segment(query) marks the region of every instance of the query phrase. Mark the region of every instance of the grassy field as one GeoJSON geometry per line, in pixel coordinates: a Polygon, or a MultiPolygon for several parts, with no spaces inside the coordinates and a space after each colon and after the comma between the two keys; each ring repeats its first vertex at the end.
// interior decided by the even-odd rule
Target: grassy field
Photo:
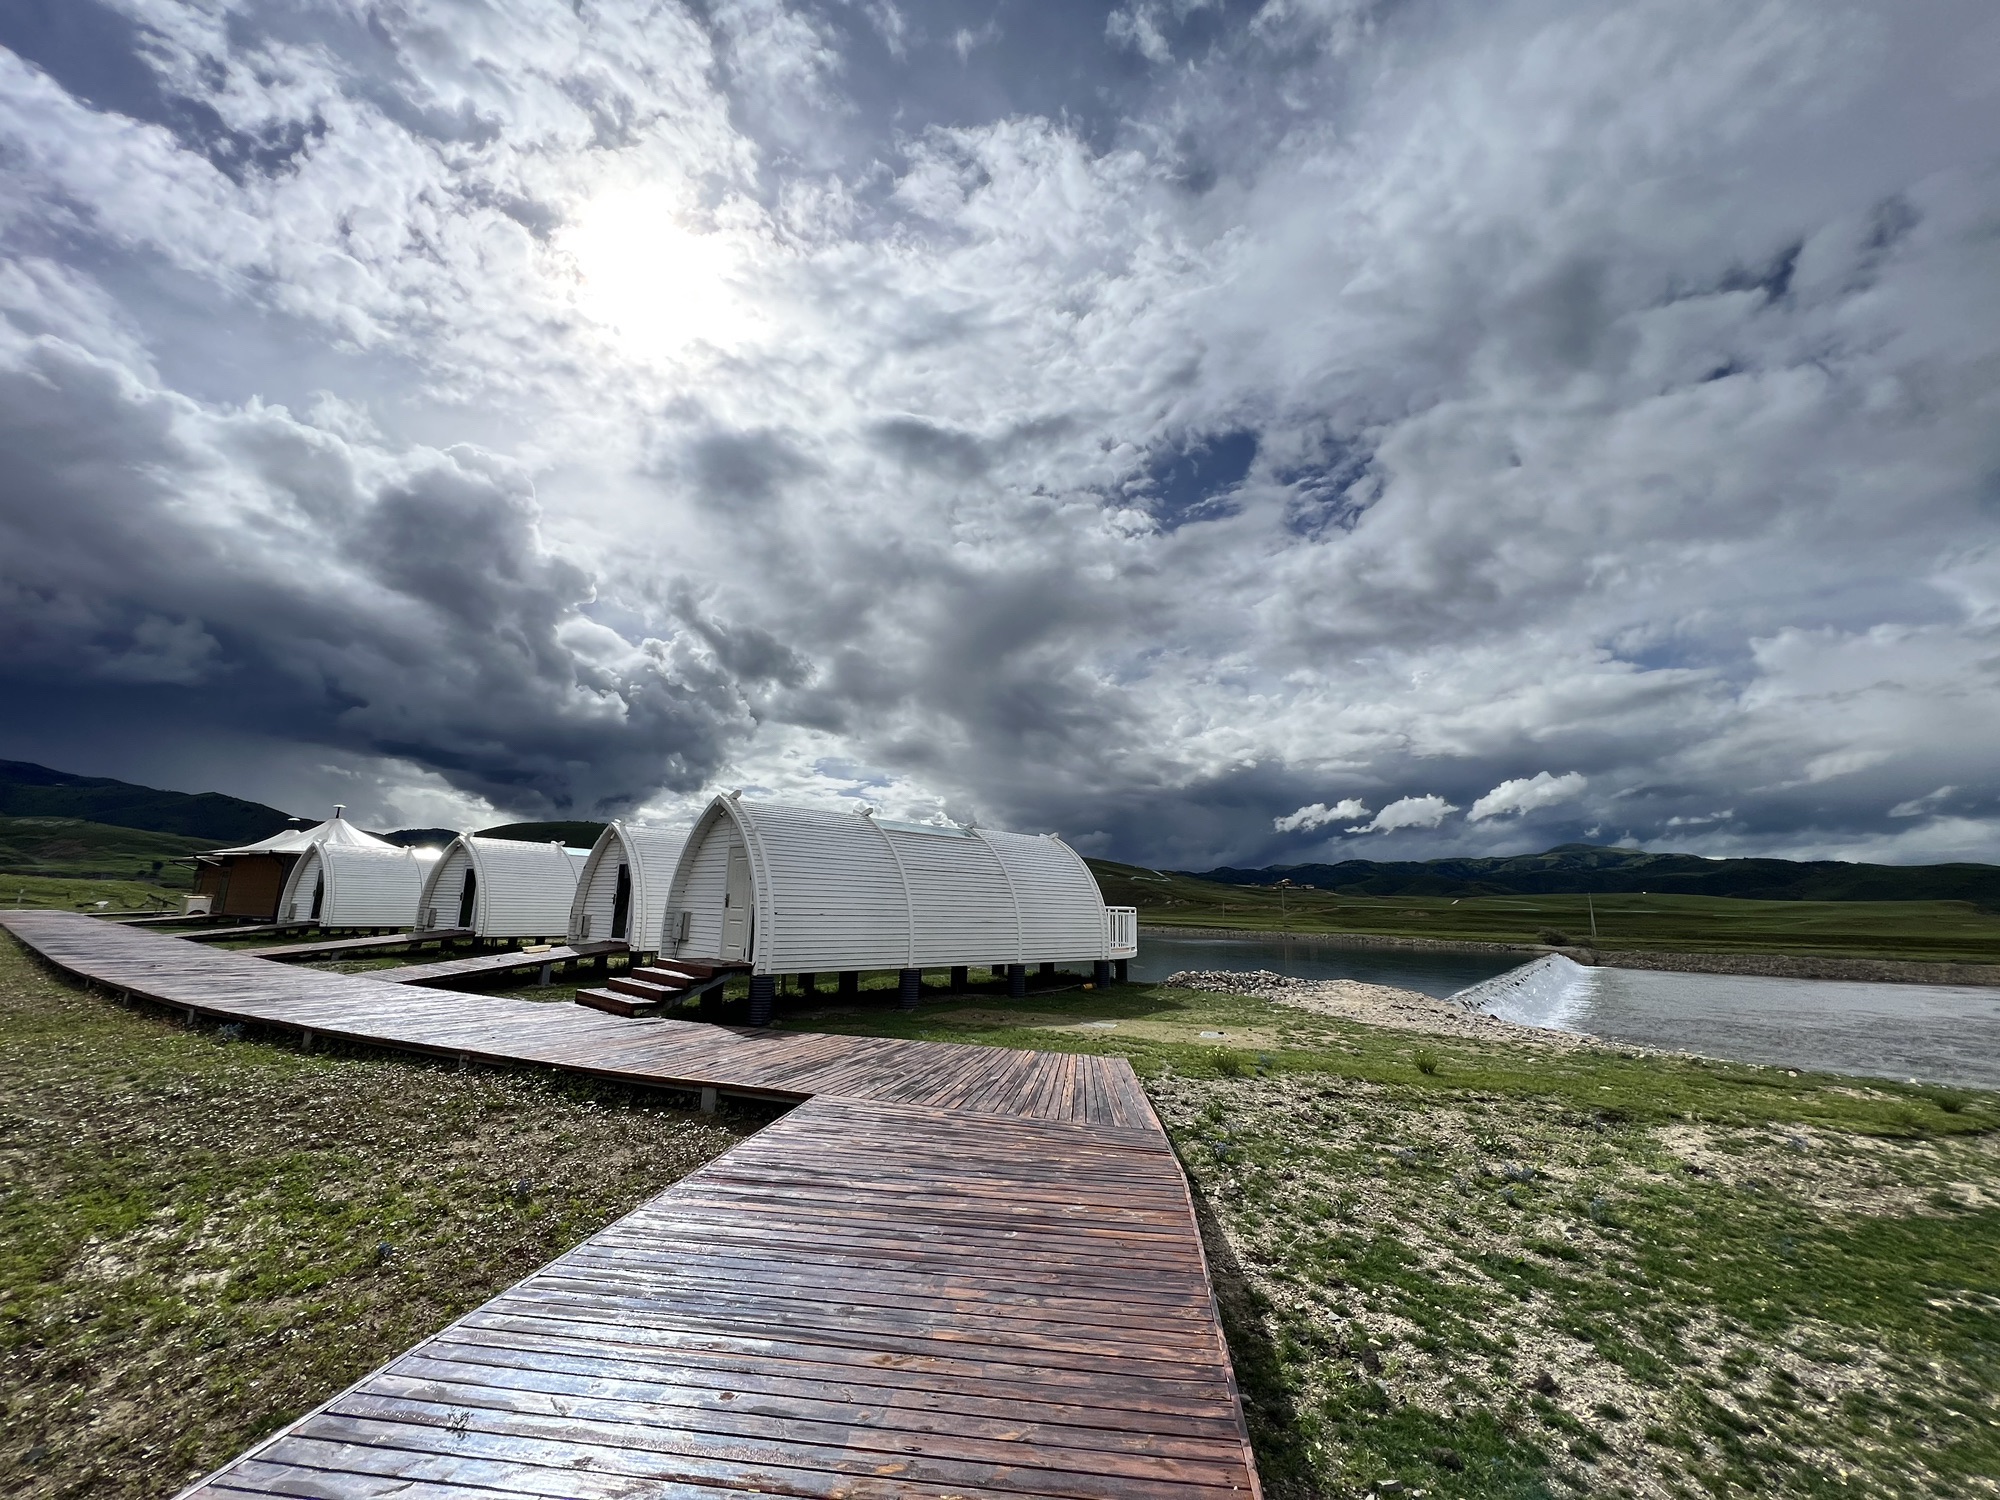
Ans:
{"type": "Polygon", "coordinates": [[[704,1117],[675,1108],[683,1098],[539,1076],[472,1072],[382,1053],[316,1052],[185,1029],[62,984],[0,937],[0,1362],[0,1492],[17,1497],[154,1497],[167,1494],[539,1266],[733,1143],[763,1115],[704,1117]]]}
{"type": "MultiPolygon", "coordinates": [[[[1446,1497],[2000,1496],[2000,1096],[1523,1040],[1496,1044],[1376,1028],[1244,996],[1063,980],[1015,1002],[998,986],[897,1011],[885,974],[868,976],[860,1004],[786,996],[781,1027],[1123,1054],[1138,1068],[1190,1176],[1267,1492],[1275,1500],[1359,1500],[1388,1482],[1446,1497]]],[[[55,984],[6,945],[0,953],[0,1091],[7,1169],[0,1322],[10,1372],[0,1482],[33,1496],[159,1494],[545,1260],[735,1138],[731,1132],[624,1095],[506,1074],[464,1075],[379,1055],[329,1056],[187,1032],[55,984]]],[[[571,986],[511,992],[562,1004],[571,986]]]]}
{"type": "Polygon", "coordinates": [[[1124,985],[1107,990],[930,1003],[914,1018],[879,1006],[795,1011],[784,1023],[821,1030],[1124,1053],[1139,1068],[1192,1180],[1268,1495],[1278,1500],[1365,1496],[1387,1479],[1435,1497],[1968,1496],[2000,1492],[2000,1096],[1623,1053],[1461,1042],[1355,1025],[1252,999],[1124,985]]]}
{"type": "Polygon", "coordinates": [[[103,909],[115,912],[173,912],[181,909],[181,899],[192,886],[157,883],[150,880],[80,877],[54,877],[0,874],[0,905],[23,908],[51,908],[69,910],[98,909],[98,903],[105,903],[103,909]]]}
{"type": "Polygon", "coordinates": [[[0,881],[13,874],[129,880],[184,890],[192,887],[192,867],[174,861],[217,846],[211,841],[58,817],[0,817],[0,881]]]}
{"type": "Polygon", "coordinates": [[[2000,913],[1956,901],[1864,902],[1757,901],[1732,898],[1632,894],[1595,896],[1359,897],[1306,889],[1230,886],[1093,860],[1107,902],[1139,907],[1141,922],[1151,926],[1224,927],[1255,931],[1346,934],[1525,944],[1549,942],[1641,951],[1766,953],[2000,963],[2000,913]]]}

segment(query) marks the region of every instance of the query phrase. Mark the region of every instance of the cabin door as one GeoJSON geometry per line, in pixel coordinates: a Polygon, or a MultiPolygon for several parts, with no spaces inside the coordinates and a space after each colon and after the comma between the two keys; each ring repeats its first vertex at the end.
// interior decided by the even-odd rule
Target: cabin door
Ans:
{"type": "Polygon", "coordinates": [[[748,959],[751,936],[752,890],[747,851],[739,845],[729,849],[725,894],[721,951],[719,957],[727,961],[744,961],[748,959]]]}
{"type": "Polygon", "coordinates": [[[312,921],[317,922],[320,918],[323,910],[324,888],[324,880],[322,875],[316,877],[314,890],[311,903],[310,916],[312,921]]]}
{"type": "Polygon", "coordinates": [[[473,926],[477,889],[476,872],[468,867],[465,875],[459,908],[458,928],[468,929],[473,926]]]}
{"type": "Polygon", "coordinates": [[[626,939],[628,932],[631,892],[631,883],[629,866],[621,864],[618,869],[611,919],[610,937],[614,939],[626,939]]]}

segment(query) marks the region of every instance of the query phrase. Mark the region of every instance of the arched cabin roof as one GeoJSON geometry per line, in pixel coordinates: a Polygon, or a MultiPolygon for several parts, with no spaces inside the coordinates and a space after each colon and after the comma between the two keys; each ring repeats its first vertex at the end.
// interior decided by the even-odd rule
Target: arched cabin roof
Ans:
{"type": "Polygon", "coordinates": [[[314,882],[324,880],[319,921],[322,926],[410,926],[416,921],[421,894],[431,868],[441,859],[441,851],[433,848],[408,849],[386,844],[366,845],[329,841],[309,847],[293,866],[279,902],[280,922],[309,921],[314,882]]]}
{"type": "Polygon", "coordinates": [[[677,955],[720,957],[720,925],[708,915],[720,905],[717,883],[727,862],[717,849],[733,840],[745,848],[751,877],[754,915],[750,960],[758,973],[788,973],[1106,958],[1110,955],[1106,909],[1095,880],[1080,856],[1055,834],[1028,835],[949,824],[913,824],[866,815],[721,796],[704,809],[683,849],[669,906],[690,914],[690,934],[677,955]]]}
{"type": "Polygon", "coordinates": [[[552,842],[529,842],[462,834],[448,846],[425,880],[419,905],[419,920],[423,926],[447,929],[456,927],[463,873],[469,865],[476,877],[472,931],[482,938],[551,937],[565,934],[579,873],[589,853],[552,842]]]}
{"type": "Polygon", "coordinates": [[[662,948],[666,914],[677,864],[690,832],[688,825],[664,825],[615,820],[605,827],[581,868],[567,931],[572,939],[598,941],[610,937],[617,868],[625,864],[631,881],[630,904],[625,940],[633,951],[654,952],[662,948]]]}

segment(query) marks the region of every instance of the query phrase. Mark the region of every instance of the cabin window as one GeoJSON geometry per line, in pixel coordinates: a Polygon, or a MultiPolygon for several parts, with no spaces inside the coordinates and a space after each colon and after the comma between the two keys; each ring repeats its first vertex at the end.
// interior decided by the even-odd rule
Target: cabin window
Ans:
{"type": "Polygon", "coordinates": [[[322,915],[324,894],[324,882],[323,875],[316,876],[310,911],[310,919],[317,922],[322,915]]]}

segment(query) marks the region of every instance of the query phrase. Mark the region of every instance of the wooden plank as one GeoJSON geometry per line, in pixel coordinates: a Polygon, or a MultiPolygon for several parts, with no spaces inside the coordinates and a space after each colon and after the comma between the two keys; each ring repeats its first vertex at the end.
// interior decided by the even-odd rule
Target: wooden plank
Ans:
{"type": "MultiPolygon", "coordinates": [[[[1184,1177],[1131,1068],[1119,1059],[610,1017],[575,1007],[446,996],[363,976],[316,974],[61,913],[0,914],[0,922],[71,973],[173,1006],[382,1044],[659,1083],[809,1097],[778,1121],[188,1490],[186,1496],[398,1497],[402,1500],[627,1500],[636,1494],[697,1500],[752,1493],[863,1500],[1175,1497],[1256,1500],[1257,1480],[1184,1177]]],[[[551,957],[502,955],[527,968],[551,957]]]]}

